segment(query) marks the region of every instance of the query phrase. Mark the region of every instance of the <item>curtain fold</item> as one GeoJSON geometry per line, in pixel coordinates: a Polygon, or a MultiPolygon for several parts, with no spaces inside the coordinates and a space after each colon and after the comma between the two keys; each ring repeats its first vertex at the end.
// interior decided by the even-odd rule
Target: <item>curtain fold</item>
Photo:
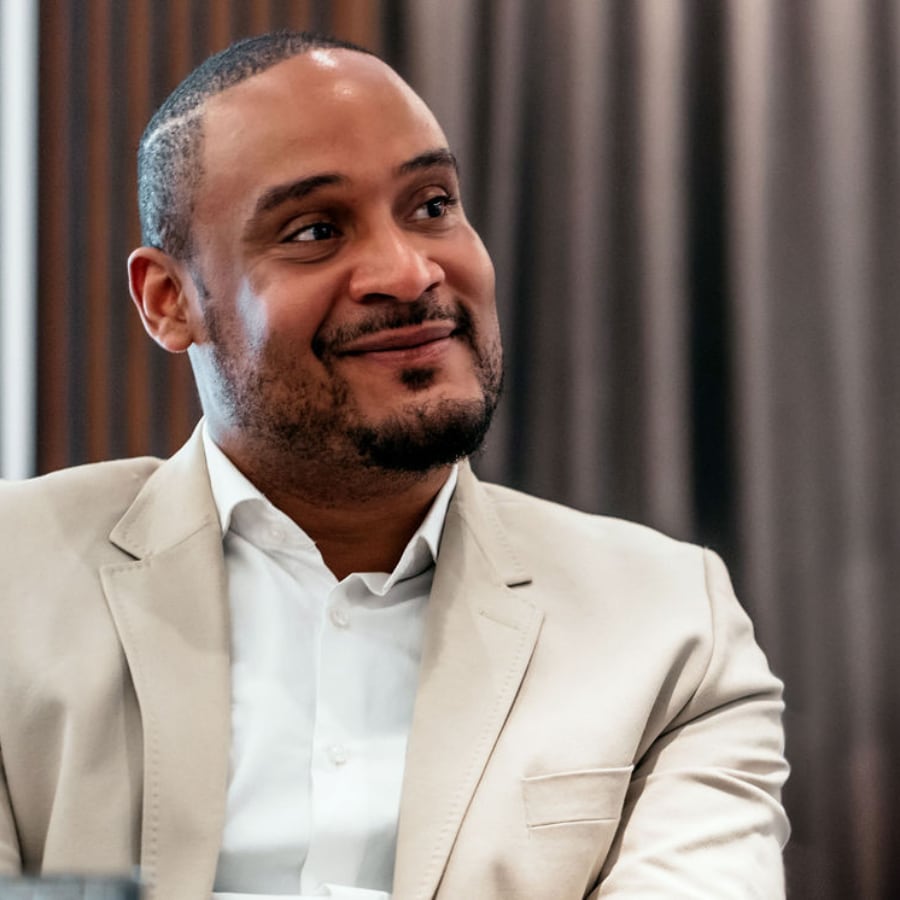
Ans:
{"type": "Polygon", "coordinates": [[[898,750],[896,642],[900,621],[893,599],[898,576],[900,401],[897,222],[900,215],[900,5],[894,0],[784,2],[780,0],[563,0],[553,3],[497,1],[477,5],[406,2],[407,75],[438,112],[462,158],[466,204],[495,258],[508,364],[506,404],[479,469],[485,474],[582,508],[634,518],[724,551],[774,667],[787,681],[789,755],[795,768],[785,796],[795,827],[787,858],[792,898],[887,898],[899,886],[896,795],[898,750]],[[433,53],[436,35],[454,35],[433,53]]]}

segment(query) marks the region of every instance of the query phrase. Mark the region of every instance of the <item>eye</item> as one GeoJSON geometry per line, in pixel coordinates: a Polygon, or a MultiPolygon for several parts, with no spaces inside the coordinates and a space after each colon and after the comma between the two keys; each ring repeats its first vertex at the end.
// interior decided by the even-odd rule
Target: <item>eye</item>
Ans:
{"type": "Polygon", "coordinates": [[[443,218],[451,207],[455,206],[458,202],[456,198],[447,194],[442,194],[430,198],[416,208],[413,218],[419,220],[443,218]]]}
{"type": "Polygon", "coordinates": [[[312,223],[304,226],[291,233],[285,238],[285,242],[318,242],[331,240],[340,236],[340,232],[333,224],[326,221],[312,223]]]}

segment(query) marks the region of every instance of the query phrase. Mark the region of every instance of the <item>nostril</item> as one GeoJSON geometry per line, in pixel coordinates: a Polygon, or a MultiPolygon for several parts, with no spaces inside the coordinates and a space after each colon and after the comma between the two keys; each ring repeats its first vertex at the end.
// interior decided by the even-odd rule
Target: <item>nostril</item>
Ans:
{"type": "Polygon", "coordinates": [[[429,291],[435,289],[444,279],[443,269],[427,255],[403,242],[397,241],[390,250],[382,246],[380,253],[373,252],[360,259],[354,269],[350,281],[350,294],[358,301],[369,299],[390,299],[406,302],[414,301],[429,291]]]}

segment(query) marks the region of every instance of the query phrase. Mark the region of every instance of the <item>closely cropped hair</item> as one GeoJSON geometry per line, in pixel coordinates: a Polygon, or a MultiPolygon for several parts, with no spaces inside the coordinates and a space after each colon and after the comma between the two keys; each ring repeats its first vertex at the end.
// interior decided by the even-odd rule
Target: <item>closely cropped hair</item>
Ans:
{"type": "Polygon", "coordinates": [[[208,59],[187,76],[156,111],[143,133],[138,150],[138,202],[143,244],[161,249],[177,259],[186,260],[192,255],[191,226],[195,191],[202,173],[202,107],[207,99],[288,58],[317,49],[346,49],[373,55],[370,51],[354,44],[318,34],[305,32],[278,31],[241,40],[208,59]]]}

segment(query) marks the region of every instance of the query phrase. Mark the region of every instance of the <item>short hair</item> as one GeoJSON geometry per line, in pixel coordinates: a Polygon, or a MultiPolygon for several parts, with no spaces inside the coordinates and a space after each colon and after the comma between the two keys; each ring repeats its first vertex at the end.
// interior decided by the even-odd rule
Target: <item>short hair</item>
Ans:
{"type": "Polygon", "coordinates": [[[193,252],[191,231],[195,192],[202,173],[202,111],[207,99],[284,60],[317,49],[345,49],[372,55],[372,51],[352,43],[315,33],[282,30],[243,39],[207,59],[182,81],[153,115],[142,135],[138,150],[138,204],[143,243],[161,250],[178,259],[188,260],[193,252]]]}

